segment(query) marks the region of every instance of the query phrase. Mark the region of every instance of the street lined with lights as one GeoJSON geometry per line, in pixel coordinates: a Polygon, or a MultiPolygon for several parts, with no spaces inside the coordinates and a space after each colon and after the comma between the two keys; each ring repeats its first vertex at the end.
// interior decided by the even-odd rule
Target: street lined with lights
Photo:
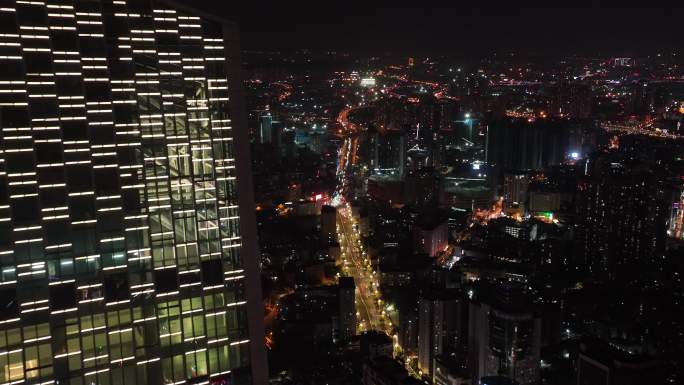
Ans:
{"type": "Polygon", "coordinates": [[[342,271],[344,275],[353,277],[356,285],[356,303],[358,322],[358,330],[361,332],[369,330],[379,330],[391,335],[391,323],[386,317],[382,305],[383,301],[380,296],[377,273],[373,270],[369,257],[362,244],[358,227],[354,222],[349,204],[348,203],[338,207],[338,235],[342,251],[341,256],[342,271]]]}

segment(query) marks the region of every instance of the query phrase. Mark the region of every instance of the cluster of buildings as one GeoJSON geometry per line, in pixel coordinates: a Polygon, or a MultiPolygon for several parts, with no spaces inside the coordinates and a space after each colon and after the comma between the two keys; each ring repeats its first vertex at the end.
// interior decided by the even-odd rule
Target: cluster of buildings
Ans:
{"type": "Polygon", "coordinates": [[[0,12],[0,384],[267,384],[272,384],[453,385],[620,385],[683,383],[684,321],[681,316],[684,233],[684,72],[674,56],[598,59],[570,57],[558,63],[501,55],[457,67],[450,58],[402,59],[386,56],[358,59],[338,52],[244,53],[249,79],[239,79],[241,62],[234,25],[171,0],[73,1],[5,1],[0,12]]]}
{"type": "Polygon", "coordinates": [[[265,284],[270,308],[278,308],[272,326],[273,348],[270,355],[278,383],[407,384],[418,382],[445,385],[518,384],[652,384],[681,382],[681,321],[670,315],[681,301],[681,261],[684,214],[681,124],[682,120],[681,67],[672,56],[610,59],[565,58],[557,63],[514,55],[500,55],[458,66],[447,58],[405,59],[383,56],[352,60],[339,52],[303,52],[278,59],[265,53],[255,54],[248,94],[252,140],[265,284]],[[363,269],[345,269],[349,233],[340,230],[350,220],[363,254],[363,269]],[[388,325],[367,333],[372,311],[388,325]],[[351,220],[333,207],[349,207],[351,220]],[[315,364],[301,357],[315,357],[315,364]]]}

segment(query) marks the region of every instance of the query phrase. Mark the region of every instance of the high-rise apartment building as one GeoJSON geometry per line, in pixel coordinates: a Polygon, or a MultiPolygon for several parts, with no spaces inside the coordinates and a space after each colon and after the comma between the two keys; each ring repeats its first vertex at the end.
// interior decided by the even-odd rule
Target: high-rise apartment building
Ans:
{"type": "Polygon", "coordinates": [[[529,173],[522,171],[512,171],[504,171],[503,182],[503,197],[506,208],[510,208],[516,205],[523,206],[526,200],[527,192],[530,180],[530,176],[529,173]]]}
{"type": "Polygon", "coordinates": [[[0,5],[0,261],[0,384],[264,384],[266,375],[262,316],[247,134],[240,91],[237,31],[232,24],[195,12],[173,2],[148,0],[1,0],[0,5]]]}
{"type": "Polygon", "coordinates": [[[473,384],[496,383],[492,381],[481,381],[482,377],[498,376],[505,377],[522,385],[538,384],[540,378],[541,318],[535,306],[531,302],[530,294],[520,285],[510,282],[500,282],[497,286],[494,294],[483,300],[479,299],[471,302],[468,316],[469,340],[468,345],[469,363],[473,384]]]}
{"type": "Polygon", "coordinates": [[[320,232],[321,242],[326,245],[333,243],[337,241],[337,209],[333,206],[325,205],[321,207],[320,224],[320,232]]]}
{"type": "Polygon", "coordinates": [[[344,341],[356,334],[356,324],[357,322],[355,308],[355,283],[353,277],[342,277],[339,279],[338,290],[338,307],[339,305],[338,336],[339,340],[344,341]]]}
{"type": "Polygon", "coordinates": [[[580,187],[584,192],[578,208],[582,225],[579,230],[578,238],[587,269],[594,274],[603,275],[612,280],[629,280],[642,274],[644,268],[650,268],[656,265],[665,248],[667,229],[667,222],[671,205],[671,196],[667,175],[662,167],[655,163],[635,162],[618,153],[595,154],[587,160],[585,176],[580,187]]]}
{"type": "Polygon", "coordinates": [[[435,364],[434,359],[447,351],[452,351],[466,343],[467,328],[464,324],[466,320],[467,305],[461,295],[460,290],[450,289],[432,289],[421,293],[418,304],[419,308],[418,361],[418,366],[421,372],[434,380],[435,372],[435,364]]]}

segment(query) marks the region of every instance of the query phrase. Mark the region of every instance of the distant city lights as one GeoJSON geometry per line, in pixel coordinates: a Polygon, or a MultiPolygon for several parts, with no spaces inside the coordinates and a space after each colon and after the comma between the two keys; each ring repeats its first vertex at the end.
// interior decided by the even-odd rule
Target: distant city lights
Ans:
{"type": "Polygon", "coordinates": [[[376,85],[376,79],[371,77],[367,78],[362,78],[360,81],[360,85],[364,87],[375,87],[376,85]]]}

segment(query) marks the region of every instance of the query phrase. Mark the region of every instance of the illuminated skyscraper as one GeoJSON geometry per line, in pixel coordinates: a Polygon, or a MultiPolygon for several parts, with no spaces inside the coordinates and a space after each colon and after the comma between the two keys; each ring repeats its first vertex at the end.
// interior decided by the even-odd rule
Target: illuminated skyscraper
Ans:
{"type": "Polygon", "coordinates": [[[172,2],[147,0],[58,0],[36,1],[2,0],[0,7],[0,262],[0,383],[83,384],[264,384],[266,374],[261,305],[248,143],[240,92],[237,34],[232,24],[194,12],[172,2]]]}

